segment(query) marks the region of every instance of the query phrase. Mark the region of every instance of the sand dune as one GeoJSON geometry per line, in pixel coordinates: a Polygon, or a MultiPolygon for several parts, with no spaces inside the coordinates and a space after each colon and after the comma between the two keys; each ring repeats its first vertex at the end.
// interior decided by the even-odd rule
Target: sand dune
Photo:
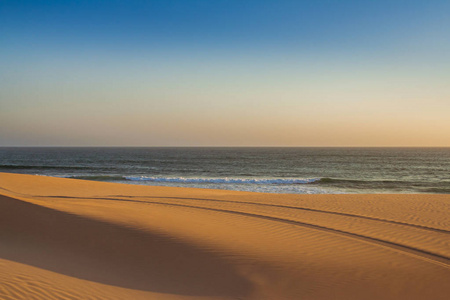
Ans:
{"type": "Polygon", "coordinates": [[[448,299],[450,292],[450,195],[280,195],[214,190],[137,186],[35,176],[0,173],[0,293],[0,299],[306,299],[448,299]]]}

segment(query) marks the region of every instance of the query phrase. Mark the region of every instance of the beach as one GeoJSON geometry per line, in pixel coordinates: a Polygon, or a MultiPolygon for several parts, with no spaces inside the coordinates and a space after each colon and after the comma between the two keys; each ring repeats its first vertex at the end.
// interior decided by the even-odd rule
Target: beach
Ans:
{"type": "Polygon", "coordinates": [[[262,193],[207,189],[133,185],[31,175],[0,173],[0,299],[269,299],[448,299],[450,292],[450,194],[319,194],[315,195],[262,193]]]}

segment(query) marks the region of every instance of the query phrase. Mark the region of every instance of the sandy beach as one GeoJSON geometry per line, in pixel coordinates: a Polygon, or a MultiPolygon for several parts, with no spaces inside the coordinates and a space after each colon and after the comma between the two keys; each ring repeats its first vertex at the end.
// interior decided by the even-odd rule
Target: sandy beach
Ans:
{"type": "Polygon", "coordinates": [[[391,195],[308,195],[270,194],[216,190],[142,186],[4,173],[0,173],[0,299],[271,299],[447,299],[450,294],[450,195],[405,194],[391,195]]]}

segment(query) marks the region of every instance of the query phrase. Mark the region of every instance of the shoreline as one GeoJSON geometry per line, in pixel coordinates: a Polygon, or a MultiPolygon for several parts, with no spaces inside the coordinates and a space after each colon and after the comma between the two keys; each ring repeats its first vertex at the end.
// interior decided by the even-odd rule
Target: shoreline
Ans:
{"type": "Polygon", "coordinates": [[[95,297],[102,299],[389,299],[445,299],[450,293],[450,242],[450,194],[267,194],[250,192],[121,184],[41,176],[0,173],[0,280],[3,284],[0,296],[6,299],[25,299],[31,295],[38,299],[55,299],[67,296],[82,298],[95,297]]]}

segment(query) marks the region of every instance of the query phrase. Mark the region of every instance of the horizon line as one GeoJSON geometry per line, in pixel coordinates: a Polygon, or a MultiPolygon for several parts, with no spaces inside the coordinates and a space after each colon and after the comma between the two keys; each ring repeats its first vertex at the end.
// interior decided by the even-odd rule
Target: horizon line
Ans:
{"type": "Polygon", "coordinates": [[[32,146],[0,146],[0,148],[450,148],[450,146],[64,146],[56,145],[36,146],[30,145],[32,146]]]}

